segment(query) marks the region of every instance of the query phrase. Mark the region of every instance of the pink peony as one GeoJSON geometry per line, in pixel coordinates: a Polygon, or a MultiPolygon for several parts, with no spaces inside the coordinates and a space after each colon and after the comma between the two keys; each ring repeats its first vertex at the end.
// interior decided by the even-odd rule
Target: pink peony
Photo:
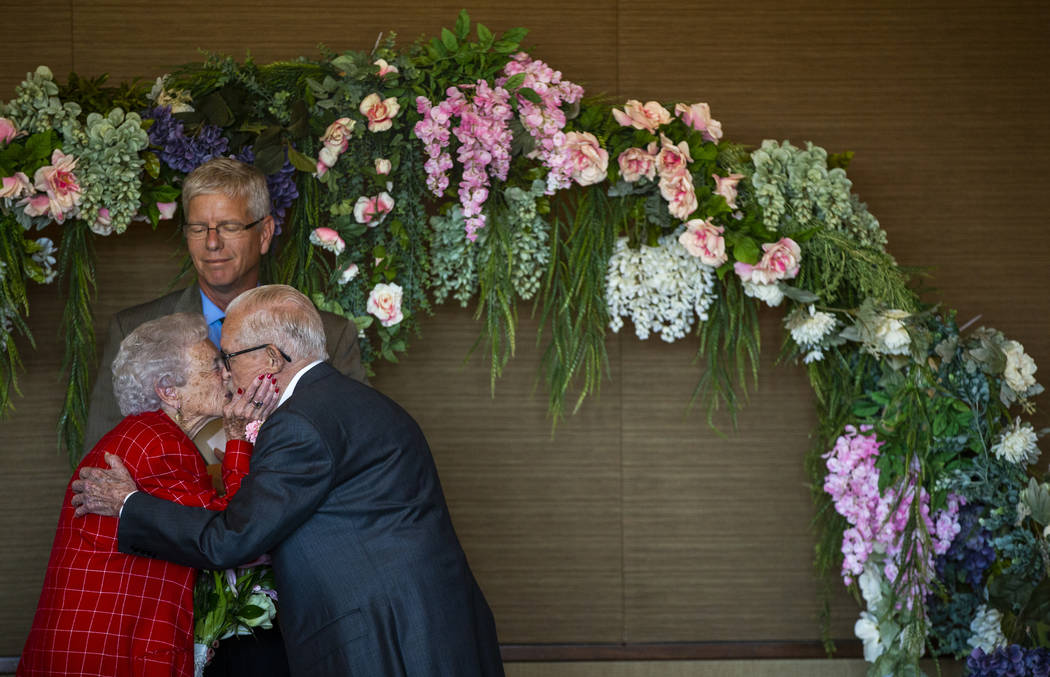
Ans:
{"type": "Polygon", "coordinates": [[[361,196],[355,204],[354,211],[355,220],[359,223],[365,224],[371,227],[378,226],[392,210],[394,206],[394,199],[385,191],[374,197],[361,196]]]}
{"type": "Polygon", "coordinates": [[[662,195],[668,202],[668,210],[674,217],[684,221],[696,210],[698,205],[694,187],[690,176],[686,171],[668,178],[661,178],[659,185],[662,195]]]}
{"type": "Polygon", "coordinates": [[[679,102],[675,108],[675,112],[682,120],[686,124],[698,131],[702,131],[704,139],[718,143],[723,134],[720,122],[711,118],[710,109],[708,103],[699,103],[688,105],[679,102]]]}
{"type": "Polygon", "coordinates": [[[22,172],[17,172],[12,176],[1,178],[2,184],[0,187],[0,199],[5,198],[18,198],[26,196],[33,192],[33,186],[27,175],[22,172]]]}
{"type": "Polygon", "coordinates": [[[18,131],[12,120],[0,116],[0,143],[8,143],[18,136],[18,131]]]}
{"type": "Polygon", "coordinates": [[[383,77],[390,73],[399,73],[399,69],[395,66],[387,62],[383,59],[377,59],[374,63],[378,68],[378,76],[383,77]]]}
{"type": "Polygon", "coordinates": [[[688,165],[692,160],[687,142],[683,141],[676,145],[661,133],[661,147],[656,156],[656,167],[661,178],[669,178],[677,174],[688,172],[688,165]]]}
{"type": "Polygon", "coordinates": [[[383,158],[376,158],[374,162],[375,171],[379,175],[387,175],[391,171],[392,165],[390,160],[383,158]]]}
{"type": "Polygon", "coordinates": [[[392,120],[399,113],[399,105],[396,98],[381,99],[377,93],[372,93],[365,97],[358,109],[368,120],[368,131],[377,132],[384,131],[392,127],[392,120]]]}
{"type": "Polygon", "coordinates": [[[740,180],[744,178],[743,174],[734,173],[727,177],[723,177],[716,175],[712,175],[716,185],[715,194],[720,195],[725,198],[727,205],[732,209],[736,209],[737,185],[740,180]]]}
{"type": "Polygon", "coordinates": [[[387,284],[381,283],[376,285],[370,293],[366,308],[368,312],[378,318],[382,326],[389,327],[399,323],[403,320],[401,305],[403,289],[395,283],[387,284]]]}
{"type": "Polygon", "coordinates": [[[656,172],[656,143],[650,143],[648,149],[634,148],[628,148],[619,155],[618,162],[622,178],[626,181],[631,182],[637,181],[643,176],[651,180],[655,178],[656,172]]]}
{"type": "Polygon", "coordinates": [[[73,156],[63,154],[61,150],[54,149],[51,160],[52,164],[38,169],[35,174],[34,181],[37,190],[46,193],[50,200],[50,208],[51,216],[56,222],[60,223],[75,210],[81,199],[80,189],[76,176],[72,173],[76,165],[76,160],[73,156]]]}
{"type": "Polygon", "coordinates": [[[656,101],[650,101],[644,104],[636,100],[628,100],[624,107],[624,112],[613,108],[612,113],[615,119],[623,126],[629,126],[638,129],[644,129],[654,133],[660,126],[668,124],[671,120],[670,113],[656,101]]]}
{"type": "Polygon", "coordinates": [[[325,227],[321,227],[314,230],[310,236],[310,242],[332,252],[338,256],[345,250],[345,243],[336,231],[330,228],[325,227]]]}
{"type": "Polygon", "coordinates": [[[703,264],[715,267],[722,265],[728,259],[725,248],[725,242],[722,234],[725,228],[713,224],[706,220],[694,219],[686,222],[687,230],[680,234],[679,241],[691,255],[700,259],[703,264]]]}
{"type": "Polygon", "coordinates": [[[173,218],[175,214],[177,203],[175,202],[157,202],[156,205],[160,215],[160,219],[165,220],[169,220],[173,218]]]}
{"type": "MultiPolygon", "coordinates": [[[[46,193],[36,193],[30,196],[25,197],[17,203],[24,211],[27,216],[34,217],[49,214],[51,206],[51,201],[46,193]]],[[[64,219],[64,215],[61,219],[56,219],[60,224],[64,219]]]]}
{"type": "Polygon", "coordinates": [[[741,279],[759,284],[771,284],[778,280],[794,278],[798,274],[801,254],[798,244],[789,238],[783,238],[775,243],[766,243],[762,245],[764,253],[760,261],[754,265],[738,262],[734,264],[734,270],[741,279]]]}
{"type": "Polygon", "coordinates": [[[601,147],[597,139],[593,134],[586,132],[570,132],[566,134],[565,149],[571,169],[571,177],[580,185],[590,185],[598,183],[605,179],[608,166],[608,152],[601,147]]]}

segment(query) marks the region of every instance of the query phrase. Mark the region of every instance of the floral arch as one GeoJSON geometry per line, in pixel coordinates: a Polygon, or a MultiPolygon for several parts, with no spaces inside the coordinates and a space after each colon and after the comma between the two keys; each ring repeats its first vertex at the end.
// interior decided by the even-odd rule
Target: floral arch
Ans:
{"type": "Polygon", "coordinates": [[[806,464],[816,489],[820,574],[840,578],[864,601],[856,629],[875,674],[911,674],[924,652],[967,658],[970,674],[997,674],[1018,661],[1034,670],[1050,668],[1050,485],[1028,468],[1039,456],[1032,398],[1041,392],[1034,363],[1021,345],[991,328],[958,326],[953,312],[924,304],[886,247],[886,234],[855,194],[846,172],[851,156],[769,140],[752,150],[730,142],[706,103],[611,102],[585,98],[583,88],[521,50],[523,28],[497,36],[462,13],[454,27],[401,50],[389,39],[368,53],[349,52],[263,65],[214,56],[145,87],[71,76],[63,87],[44,66],[29,75],[0,113],[0,409],[9,406],[19,367],[15,335],[27,335],[27,284],[59,282],[66,294],[68,388],[58,433],[72,460],[79,458],[94,351],[92,238],[119,235],[134,220],[177,221],[179,186],[184,174],[211,156],[233,154],[266,172],[282,242],[267,277],[303,288],[321,307],[353,318],[362,332],[366,360],[397,360],[433,303],[475,301],[494,385],[514,351],[519,301],[534,303],[542,324],[543,370],[553,419],[575,410],[599,387],[606,361],[604,338],[630,320],[637,337],[675,341],[695,333],[706,368],[695,394],[702,407],[736,410],[758,365],[758,303],[785,308],[782,358],[804,365],[817,398],[819,423],[806,464]],[[62,225],[58,244],[36,232],[52,222],[62,225]]]}

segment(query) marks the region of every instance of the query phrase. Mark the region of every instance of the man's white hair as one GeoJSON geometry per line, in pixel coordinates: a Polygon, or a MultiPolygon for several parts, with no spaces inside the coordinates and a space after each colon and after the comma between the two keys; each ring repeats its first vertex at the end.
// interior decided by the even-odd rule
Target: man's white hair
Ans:
{"type": "Polygon", "coordinates": [[[249,290],[236,297],[227,308],[227,317],[235,313],[240,321],[238,340],[244,347],[267,344],[271,344],[284,352],[294,361],[307,360],[324,360],[328,358],[324,328],[318,311],[306,296],[294,288],[287,285],[263,285],[249,290]]]}

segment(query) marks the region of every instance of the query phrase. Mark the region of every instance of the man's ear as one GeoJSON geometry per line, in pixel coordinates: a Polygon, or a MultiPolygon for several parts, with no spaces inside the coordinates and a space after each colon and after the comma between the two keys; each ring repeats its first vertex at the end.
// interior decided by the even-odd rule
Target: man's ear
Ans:
{"type": "Polygon", "coordinates": [[[172,386],[163,386],[158,383],[154,385],[155,392],[162,402],[172,408],[177,409],[181,406],[179,394],[176,388],[172,386]]]}
{"type": "Polygon", "coordinates": [[[269,362],[269,369],[270,373],[279,373],[288,363],[283,357],[275,346],[271,344],[267,348],[267,355],[269,362]]]}
{"type": "Polygon", "coordinates": [[[268,251],[271,245],[275,229],[275,224],[272,215],[267,215],[260,225],[260,255],[265,255],[268,251]]]}

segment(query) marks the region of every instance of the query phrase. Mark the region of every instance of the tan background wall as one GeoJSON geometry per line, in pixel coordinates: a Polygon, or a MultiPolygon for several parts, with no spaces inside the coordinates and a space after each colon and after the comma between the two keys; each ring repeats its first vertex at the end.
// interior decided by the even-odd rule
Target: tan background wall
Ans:
{"type": "MultiPolygon", "coordinates": [[[[757,641],[812,640],[819,637],[809,521],[813,515],[801,463],[813,417],[807,383],[800,370],[771,364],[780,337],[779,312],[764,313],[765,354],[762,381],[737,433],[722,439],[685,407],[702,367],[692,363],[695,339],[669,345],[618,334],[609,337],[611,373],[600,396],[551,435],[543,389],[533,390],[538,360],[532,321],[523,316],[518,356],[490,400],[486,365],[465,357],[479,330],[468,311],[448,306],[429,319],[402,365],[381,365],[375,385],[398,400],[419,419],[432,444],[459,533],[507,643],[757,641]]],[[[708,101],[730,139],[755,144],[766,138],[810,140],[833,151],[857,151],[850,173],[856,189],[889,233],[890,248],[902,264],[932,266],[939,297],[965,320],[977,315],[1023,343],[1041,366],[1040,381],[1050,385],[1050,323],[1044,286],[1050,281],[1045,209],[1050,133],[1047,129],[1050,9],[1044,2],[919,1],[873,3],[764,0],[742,3],[591,0],[571,3],[540,1],[469,6],[472,17],[497,30],[526,25],[534,53],[592,92],[644,99],[708,101]]],[[[333,2],[82,2],[68,1],[8,7],[0,31],[0,97],[8,99],[25,72],[44,62],[56,72],[151,78],[177,64],[201,59],[197,47],[243,57],[247,48],[260,63],[314,53],[318,41],[336,50],[370,48],[379,32],[396,29],[403,43],[452,23],[460,4],[411,0],[382,6],[333,2]]],[[[55,287],[33,289],[31,323],[39,348],[24,351],[26,370],[16,412],[0,426],[0,550],[0,656],[19,653],[31,620],[70,467],[55,449],[54,427],[60,405],[61,305],[55,287]]],[[[115,310],[160,295],[179,265],[172,233],[140,230],[98,242],[97,336],[115,310]]],[[[856,605],[838,594],[834,636],[851,637],[856,605]]]]}

